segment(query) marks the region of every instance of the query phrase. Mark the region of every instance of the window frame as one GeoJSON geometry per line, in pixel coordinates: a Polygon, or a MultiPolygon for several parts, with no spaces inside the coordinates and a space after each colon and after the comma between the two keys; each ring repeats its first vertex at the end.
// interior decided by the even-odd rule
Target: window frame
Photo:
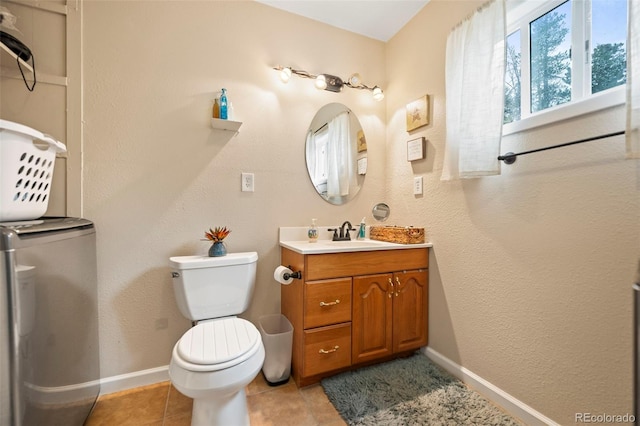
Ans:
{"type": "Polygon", "coordinates": [[[533,21],[559,6],[568,0],[551,0],[542,2],[521,0],[508,0],[507,5],[507,29],[505,39],[520,29],[521,57],[520,61],[521,73],[521,120],[503,124],[503,136],[534,128],[551,124],[620,105],[625,103],[625,84],[591,94],[591,66],[590,31],[588,31],[591,21],[591,0],[571,0],[572,15],[571,30],[571,44],[572,48],[571,67],[571,98],[569,102],[536,112],[531,113],[530,34],[529,25],[533,21]],[[575,46],[584,46],[584,49],[576,49],[575,46]]]}

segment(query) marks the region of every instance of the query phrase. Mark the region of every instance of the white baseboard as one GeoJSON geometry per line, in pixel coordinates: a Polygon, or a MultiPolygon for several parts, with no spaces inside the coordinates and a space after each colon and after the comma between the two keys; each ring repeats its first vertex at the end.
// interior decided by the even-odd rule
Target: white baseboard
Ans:
{"type": "Polygon", "coordinates": [[[466,384],[475,389],[485,397],[501,407],[512,416],[531,426],[539,425],[542,426],[559,426],[559,424],[550,419],[516,398],[462,366],[457,364],[431,348],[423,348],[422,352],[434,362],[443,368],[466,384]]]}
{"type": "Polygon", "coordinates": [[[101,388],[100,391],[100,395],[108,394],[122,391],[142,386],[145,386],[169,380],[168,369],[168,365],[115,376],[103,378],[100,381],[101,388]]]}

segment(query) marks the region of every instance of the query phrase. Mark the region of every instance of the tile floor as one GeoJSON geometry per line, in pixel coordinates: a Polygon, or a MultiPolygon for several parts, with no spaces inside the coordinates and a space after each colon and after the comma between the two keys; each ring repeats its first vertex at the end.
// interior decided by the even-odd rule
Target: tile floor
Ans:
{"type": "MultiPolygon", "coordinates": [[[[84,426],[190,426],[192,400],[182,395],[167,381],[156,384],[107,395],[100,396],[94,409],[84,426]]],[[[346,425],[326,396],[322,387],[318,384],[298,389],[292,378],[287,384],[270,388],[261,372],[246,389],[251,426],[291,425],[310,426],[331,426],[346,425]]]]}

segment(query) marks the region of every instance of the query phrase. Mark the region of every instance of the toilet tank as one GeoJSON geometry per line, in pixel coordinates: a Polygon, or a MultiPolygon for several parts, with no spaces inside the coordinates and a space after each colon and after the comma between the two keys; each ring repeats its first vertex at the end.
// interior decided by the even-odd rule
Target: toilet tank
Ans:
{"type": "Polygon", "coordinates": [[[170,264],[173,280],[173,286],[177,304],[183,316],[194,321],[227,316],[238,315],[247,309],[251,299],[255,285],[258,256],[256,252],[246,252],[244,253],[231,253],[221,257],[195,256],[179,256],[170,258],[170,264]]]}

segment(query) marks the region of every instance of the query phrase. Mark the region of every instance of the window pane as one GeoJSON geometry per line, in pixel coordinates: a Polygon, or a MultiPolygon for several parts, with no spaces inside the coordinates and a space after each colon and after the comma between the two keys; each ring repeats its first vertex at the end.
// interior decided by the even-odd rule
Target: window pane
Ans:
{"type": "Polygon", "coordinates": [[[506,65],[505,80],[505,106],[503,123],[509,123],[515,121],[520,120],[521,116],[521,48],[520,30],[518,30],[507,37],[506,65]]]}
{"type": "Polygon", "coordinates": [[[531,51],[531,111],[536,112],[571,101],[571,2],[567,1],[539,18],[530,23],[531,51]]]}
{"type": "Polygon", "coordinates": [[[592,0],[592,36],[591,40],[592,74],[592,94],[626,83],[626,37],[627,15],[627,0],[592,0]]]}

